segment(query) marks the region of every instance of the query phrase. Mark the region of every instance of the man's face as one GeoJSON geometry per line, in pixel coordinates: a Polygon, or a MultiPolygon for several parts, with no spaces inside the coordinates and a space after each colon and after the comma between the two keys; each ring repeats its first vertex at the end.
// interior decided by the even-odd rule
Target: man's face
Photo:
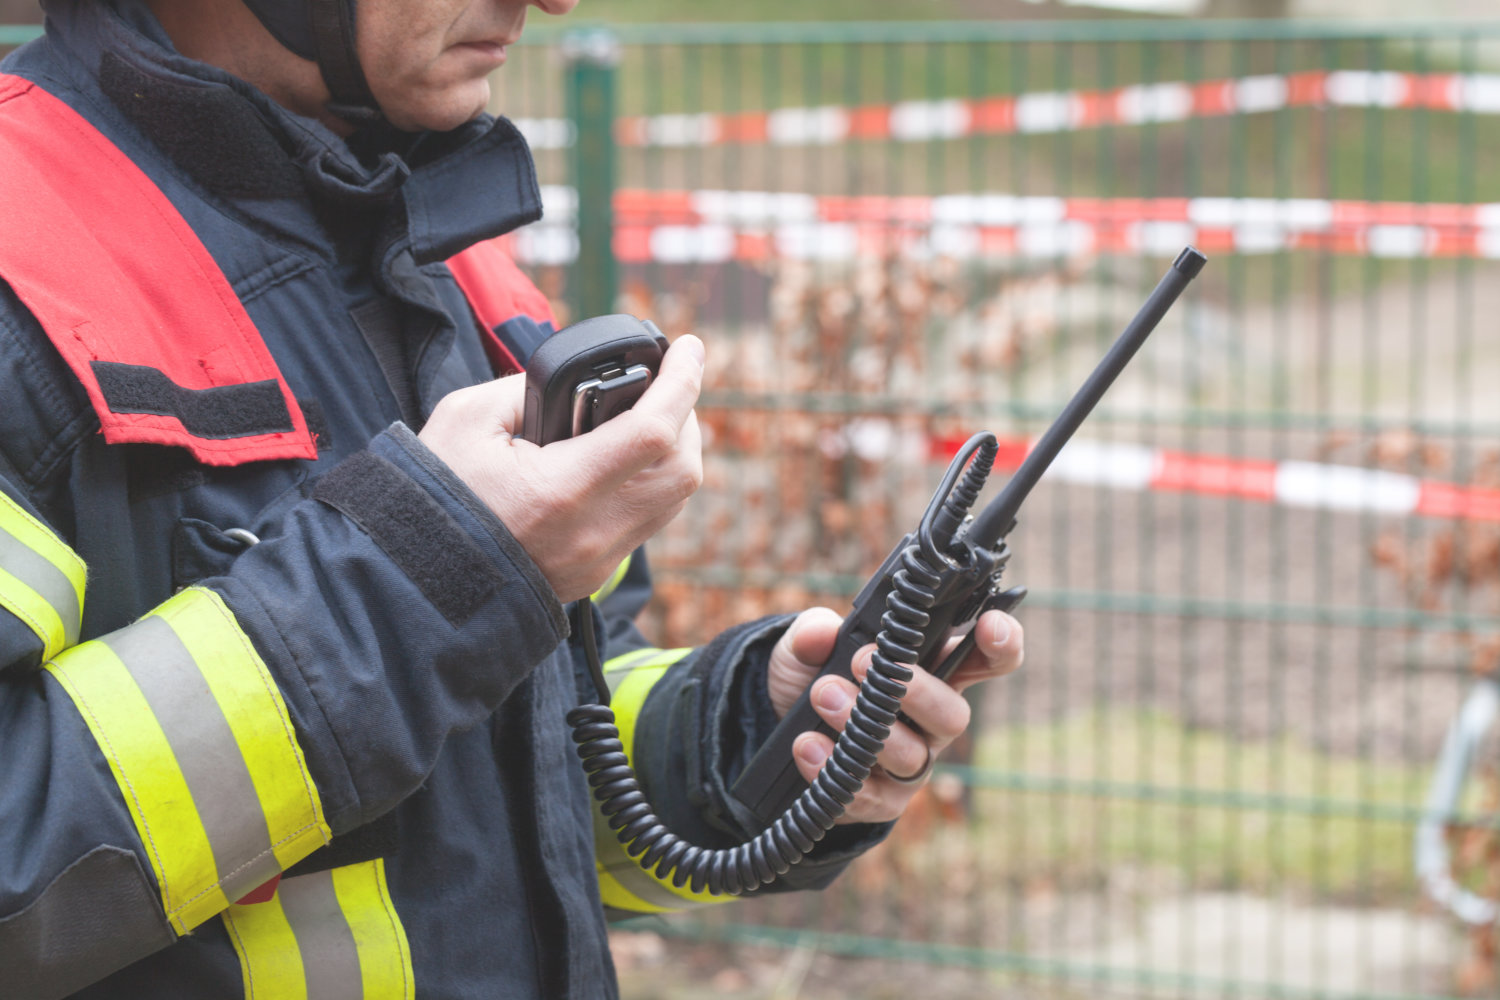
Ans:
{"type": "Polygon", "coordinates": [[[372,93],[388,119],[397,127],[413,131],[428,129],[444,131],[457,127],[485,109],[490,95],[488,76],[505,62],[507,47],[520,37],[529,6],[535,6],[549,14],[562,15],[573,9],[579,0],[359,0],[357,11],[357,50],[372,93]]]}

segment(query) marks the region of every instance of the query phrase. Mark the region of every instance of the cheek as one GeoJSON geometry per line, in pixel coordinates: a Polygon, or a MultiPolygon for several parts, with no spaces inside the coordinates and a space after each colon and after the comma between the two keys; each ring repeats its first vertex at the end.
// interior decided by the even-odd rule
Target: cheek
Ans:
{"type": "Polygon", "coordinates": [[[468,23],[488,8],[474,0],[361,0],[358,46],[362,66],[376,101],[394,125],[407,130],[455,128],[484,109],[489,97],[488,76],[497,67],[482,54],[453,44],[494,34],[489,23],[468,23]]]}
{"type": "Polygon", "coordinates": [[[431,128],[442,129],[456,127],[462,121],[450,121],[457,105],[482,101],[487,94],[474,98],[467,97],[463,91],[474,89],[475,82],[464,85],[440,46],[402,45],[385,52],[374,53],[375,58],[363,64],[367,80],[378,105],[396,127],[411,130],[431,128]]]}
{"type": "Polygon", "coordinates": [[[394,84],[410,85],[420,74],[423,67],[431,64],[442,54],[450,29],[469,0],[456,3],[451,0],[359,0],[356,46],[361,65],[374,88],[378,79],[394,84]]]}

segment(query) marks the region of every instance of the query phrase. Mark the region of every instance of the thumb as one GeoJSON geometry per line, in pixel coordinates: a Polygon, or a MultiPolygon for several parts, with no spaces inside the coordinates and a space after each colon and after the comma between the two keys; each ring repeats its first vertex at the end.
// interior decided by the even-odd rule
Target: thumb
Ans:
{"type": "Polygon", "coordinates": [[[843,618],[829,608],[817,607],[803,612],[795,619],[773,648],[768,661],[767,676],[768,693],[778,717],[784,716],[815,677],[833,651],[843,618]]]}

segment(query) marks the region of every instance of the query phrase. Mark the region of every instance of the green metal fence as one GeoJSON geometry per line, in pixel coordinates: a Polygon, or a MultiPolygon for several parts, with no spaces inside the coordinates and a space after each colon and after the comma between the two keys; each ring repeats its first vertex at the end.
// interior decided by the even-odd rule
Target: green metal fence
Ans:
{"type": "Polygon", "coordinates": [[[975,695],[976,729],[890,839],[826,893],[747,901],[623,927],[615,943],[627,997],[1183,996],[1424,998],[1496,993],[1493,926],[1463,923],[1415,874],[1417,833],[1472,903],[1500,893],[1494,741],[1476,708],[1474,771],[1439,819],[1426,807],[1444,737],[1500,654],[1500,267],[1500,25],[1347,26],[1122,20],[1106,23],[653,26],[534,32],[497,79],[495,102],[534,142],[549,216],[514,241],[515,252],[566,316],[620,308],[707,339],[706,484],[687,512],[653,544],[661,594],[643,624],[663,646],[701,642],[729,622],[818,603],[842,609],[896,539],[916,521],[956,439],[989,428],[1016,453],[1055,413],[1185,242],[1203,246],[1212,262],[1022,512],[1010,577],[1029,586],[1025,670],[975,695]]]}
{"type": "MultiPolygon", "coordinates": [[[[1495,667],[1500,553],[1492,490],[1498,482],[1495,220],[1484,206],[1500,199],[1500,31],[1495,26],[1363,28],[1264,23],[1121,21],[1102,24],[656,26],[549,36],[518,50],[497,83],[496,106],[520,121],[537,148],[550,214],[516,249],[560,303],[613,301],[709,341],[707,485],[654,549],[662,593],[646,624],[663,644],[693,643],[746,616],[823,602],[840,609],[922,508],[954,440],[983,427],[1014,443],[1040,432],[1184,243],[1202,245],[1212,263],[1080,436],[1087,439],[1023,511],[1011,574],[1030,586],[1027,668],[976,697],[977,734],[890,842],[823,895],[757,900],[622,930],[621,971],[629,996],[1138,996],[1423,997],[1494,991],[1491,928],[1467,926],[1422,890],[1413,853],[1440,747],[1477,675],[1495,667]],[[587,74],[614,121],[567,119],[587,74]],[[615,272],[573,263],[610,242],[615,272]],[[612,135],[611,159],[576,151],[612,135]]],[[[1481,900],[1497,879],[1488,827],[1494,796],[1476,770],[1453,807],[1475,824],[1440,867],[1481,900]]]]}

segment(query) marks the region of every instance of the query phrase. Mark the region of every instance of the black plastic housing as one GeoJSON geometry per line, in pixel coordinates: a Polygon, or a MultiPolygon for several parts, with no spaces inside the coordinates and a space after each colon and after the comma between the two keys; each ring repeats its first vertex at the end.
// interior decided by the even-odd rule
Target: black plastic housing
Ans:
{"type": "Polygon", "coordinates": [[[667,347],[667,339],[653,323],[623,313],[585,319],[552,335],[537,348],[527,363],[525,404],[522,437],[541,446],[582,433],[631,407],[654,378],[667,347]]]}

